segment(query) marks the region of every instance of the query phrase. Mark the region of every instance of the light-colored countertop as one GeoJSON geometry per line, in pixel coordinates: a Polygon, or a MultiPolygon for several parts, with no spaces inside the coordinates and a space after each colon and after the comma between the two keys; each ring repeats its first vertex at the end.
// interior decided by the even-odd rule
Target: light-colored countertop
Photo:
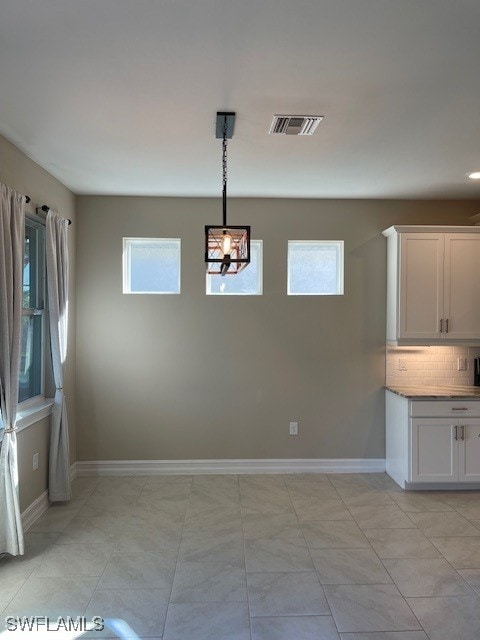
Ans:
{"type": "Polygon", "coordinates": [[[472,386],[385,386],[386,389],[400,396],[407,398],[427,399],[434,398],[453,398],[475,400],[480,400],[480,387],[472,386]]]}

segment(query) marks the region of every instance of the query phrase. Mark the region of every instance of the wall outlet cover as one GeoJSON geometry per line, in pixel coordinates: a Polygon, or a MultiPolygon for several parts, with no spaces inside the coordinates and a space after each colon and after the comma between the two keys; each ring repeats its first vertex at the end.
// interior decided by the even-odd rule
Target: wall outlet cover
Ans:
{"type": "Polygon", "coordinates": [[[289,430],[290,435],[298,435],[298,422],[290,422],[290,432],[289,430]]]}

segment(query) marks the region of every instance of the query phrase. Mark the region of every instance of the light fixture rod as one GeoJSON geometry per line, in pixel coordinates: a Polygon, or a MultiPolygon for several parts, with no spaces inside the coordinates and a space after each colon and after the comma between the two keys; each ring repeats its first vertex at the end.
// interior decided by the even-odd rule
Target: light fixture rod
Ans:
{"type": "Polygon", "coordinates": [[[222,193],[223,207],[223,226],[226,227],[227,225],[227,136],[226,138],[227,130],[227,124],[226,119],[224,123],[224,128],[222,150],[222,158],[223,180],[223,189],[222,193]]]}

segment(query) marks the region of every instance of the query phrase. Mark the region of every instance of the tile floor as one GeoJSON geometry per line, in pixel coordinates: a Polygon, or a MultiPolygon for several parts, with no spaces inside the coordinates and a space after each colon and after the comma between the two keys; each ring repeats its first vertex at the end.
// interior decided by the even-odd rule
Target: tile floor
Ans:
{"type": "Polygon", "coordinates": [[[27,551],[23,558],[5,558],[0,561],[0,636],[7,616],[102,616],[107,622],[106,630],[87,633],[85,638],[162,638],[170,640],[480,640],[480,492],[403,492],[385,474],[305,475],[220,475],[76,478],[72,502],[50,507],[26,534],[27,551]]]}

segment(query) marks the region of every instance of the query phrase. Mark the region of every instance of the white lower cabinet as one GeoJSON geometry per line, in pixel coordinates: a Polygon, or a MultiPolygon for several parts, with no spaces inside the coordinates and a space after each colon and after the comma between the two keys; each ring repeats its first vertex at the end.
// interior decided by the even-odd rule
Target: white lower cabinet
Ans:
{"type": "Polygon", "coordinates": [[[427,481],[431,482],[452,481],[458,481],[458,444],[453,438],[454,428],[450,420],[439,418],[412,418],[411,431],[411,450],[412,454],[411,475],[411,480],[415,482],[427,481]]]}
{"type": "Polygon", "coordinates": [[[459,480],[464,481],[473,481],[480,482],[480,419],[475,420],[464,420],[461,425],[462,433],[462,437],[459,443],[459,480]]]}
{"type": "Polygon", "coordinates": [[[436,484],[445,483],[453,486],[462,483],[480,483],[480,401],[437,400],[439,399],[417,401],[399,396],[387,390],[386,395],[386,471],[402,488],[429,483],[436,484]]]}
{"type": "Polygon", "coordinates": [[[447,418],[412,418],[411,428],[412,432],[412,468],[411,481],[416,482],[422,482],[480,481],[480,419],[460,419],[453,421],[447,418]]]}

